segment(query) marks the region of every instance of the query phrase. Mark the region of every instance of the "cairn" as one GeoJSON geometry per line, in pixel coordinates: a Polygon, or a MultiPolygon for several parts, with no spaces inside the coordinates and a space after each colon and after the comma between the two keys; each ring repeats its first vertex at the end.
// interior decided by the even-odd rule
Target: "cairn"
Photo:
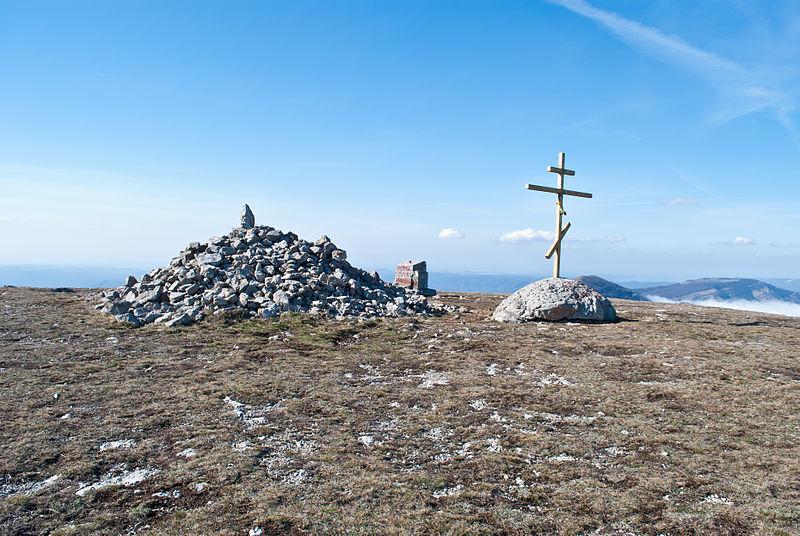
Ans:
{"type": "Polygon", "coordinates": [[[389,316],[430,315],[437,312],[420,293],[384,282],[375,271],[368,272],[350,265],[345,251],[337,248],[326,235],[313,243],[300,239],[292,232],[285,233],[268,226],[255,226],[252,213],[245,204],[242,213],[242,226],[221,237],[213,237],[206,243],[193,242],[170,262],[168,266],[155,269],[138,280],[130,275],[122,287],[103,292],[98,308],[113,315],[117,320],[139,326],[151,323],[164,323],[169,326],[190,324],[217,312],[238,310],[246,317],[270,318],[285,312],[302,312],[320,316],[369,318],[389,316]]]}

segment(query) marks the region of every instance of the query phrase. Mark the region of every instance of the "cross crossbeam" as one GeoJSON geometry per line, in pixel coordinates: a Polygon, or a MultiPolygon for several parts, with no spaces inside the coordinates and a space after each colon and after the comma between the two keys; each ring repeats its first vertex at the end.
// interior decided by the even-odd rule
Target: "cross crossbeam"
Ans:
{"type": "Polygon", "coordinates": [[[592,194],[590,193],[581,192],[556,188],[527,184],[526,189],[558,194],[563,195],[569,195],[586,198],[592,198],[592,194]]]}
{"type": "Polygon", "coordinates": [[[556,278],[560,277],[561,243],[563,239],[572,224],[568,222],[562,228],[562,216],[567,214],[563,208],[563,196],[567,195],[585,198],[592,198],[592,194],[583,192],[568,190],[564,189],[564,176],[574,176],[576,172],[565,168],[565,152],[559,153],[559,163],[558,167],[548,166],[546,171],[558,174],[557,188],[527,184],[526,189],[556,194],[557,196],[557,213],[555,237],[554,241],[546,253],[545,258],[549,259],[555,254],[553,276],[556,278]]]}

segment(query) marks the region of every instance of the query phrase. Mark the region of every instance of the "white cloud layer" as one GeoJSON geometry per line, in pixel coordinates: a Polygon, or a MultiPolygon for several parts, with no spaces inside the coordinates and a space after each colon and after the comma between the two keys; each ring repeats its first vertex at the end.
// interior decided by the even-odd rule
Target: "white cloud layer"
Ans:
{"type": "Polygon", "coordinates": [[[648,295],[647,299],[654,302],[669,303],[686,303],[694,305],[752,311],[796,317],[800,317],[800,304],[796,304],[777,300],[767,301],[743,300],[736,300],[726,301],[718,300],[684,301],[679,302],[655,295],[648,295]]]}
{"type": "Polygon", "coordinates": [[[464,237],[463,233],[457,229],[451,228],[443,228],[438,235],[438,239],[460,239],[464,237]]]}
{"type": "Polygon", "coordinates": [[[549,231],[529,229],[516,230],[504,233],[497,239],[501,242],[511,242],[534,241],[548,241],[554,239],[554,233],[549,231]]]}
{"type": "Polygon", "coordinates": [[[677,36],[665,33],[660,30],[623,17],[615,13],[596,8],[584,0],[546,0],[594,21],[634,48],[691,72],[707,80],[727,98],[727,107],[712,118],[719,125],[738,117],[766,109],[771,109],[780,123],[794,136],[795,130],[789,115],[796,109],[791,95],[779,87],[771,87],[763,82],[763,76],[717,54],[696,48],[677,36]]]}
{"type": "Polygon", "coordinates": [[[792,242],[772,242],[774,243],[770,243],[770,246],[778,248],[796,248],[798,247],[798,243],[792,242]]]}

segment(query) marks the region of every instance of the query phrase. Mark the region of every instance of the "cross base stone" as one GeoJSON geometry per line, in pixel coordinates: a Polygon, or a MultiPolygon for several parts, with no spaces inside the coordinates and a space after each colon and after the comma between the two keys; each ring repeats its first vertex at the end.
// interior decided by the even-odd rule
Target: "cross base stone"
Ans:
{"type": "Polygon", "coordinates": [[[535,321],[582,320],[605,322],[616,320],[616,313],[610,301],[592,288],[578,281],[560,278],[547,278],[532,283],[513,293],[500,303],[492,315],[492,319],[501,322],[517,323],[535,321]]]}

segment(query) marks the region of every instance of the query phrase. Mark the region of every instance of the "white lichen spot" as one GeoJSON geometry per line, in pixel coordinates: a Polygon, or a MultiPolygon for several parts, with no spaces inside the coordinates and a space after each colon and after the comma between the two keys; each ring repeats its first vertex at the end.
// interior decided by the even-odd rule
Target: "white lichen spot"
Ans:
{"type": "Polygon", "coordinates": [[[36,482],[24,482],[20,484],[4,484],[0,485],[0,498],[10,495],[19,494],[29,496],[37,493],[53,486],[61,477],[61,475],[54,475],[42,481],[36,482]]]}
{"type": "Polygon", "coordinates": [[[565,453],[562,453],[561,455],[548,457],[547,460],[553,462],[565,462],[574,461],[577,459],[576,458],[572,456],[565,453]]]}
{"type": "Polygon", "coordinates": [[[131,448],[135,444],[134,440],[127,439],[125,440],[120,440],[108,442],[103,443],[99,445],[98,449],[102,452],[107,450],[124,449],[131,448]]]}
{"type": "Polygon", "coordinates": [[[446,373],[431,370],[427,370],[422,376],[423,380],[419,385],[419,387],[424,388],[432,388],[435,386],[439,386],[446,385],[450,383],[446,373]]]}
{"type": "Polygon", "coordinates": [[[81,487],[75,494],[81,497],[92,491],[113,486],[122,486],[129,487],[135,485],[160,472],[156,469],[146,469],[137,468],[132,471],[124,471],[124,465],[119,474],[106,474],[99,482],[89,485],[81,487]]]}
{"type": "Polygon", "coordinates": [[[226,403],[232,406],[234,410],[234,412],[240,419],[244,416],[247,405],[243,403],[236,401],[232,399],[228,396],[227,396],[222,400],[226,403]]]}
{"type": "Polygon", "coordinates": [[[177,452],[177,456],[185,457],[186,458],[190,458],[196,456],[197,454],[194,448],[188,448],[178,453],[177,452]]]}
{"type": "Polygon", "coordinates": [[[485,400],[485,399],[480,398],[482,399],[477,399],[470,402],[469,404],[474,410],[479,411],[480,411],[487,408],[488,406],[485,400]]]}
{"type": "Polygon", "coordinates": [[[488,444],[487,449],[489,452],[493,452],[497,453],[502,451],[504,449],[500,444],[499,439],[495,438],[488,438],[487,441],[488,444]]]}
{"type": "Polygon", "coordinates": [[[470,448],[472,443],[470,442],[465,442],[460,449],[454,452],[459,456],[465,457],[470,455],[470,448]]]}
{"type": "Polygon", "coordinates": [[[498,365],[495,363],[491,363],[493,364],[488,365],[486,371],[487,374],[492,376],[496,375],[498,370],[498,365]]]}
{"type": "Polygon", "coordinates": [[[308,472],[304,469],[299,469],[289,474],[282,478],[283,482],[289,485],[295,486],[300,484],[308,478],[308,472]]]}
{"type": "Polygon", "coordinates": [[[539,386],[549,386],[556,385],[567,386],[571,386],[575,384],[568,380],[553,373],[551,373],[544,376],[537,382],[539,386]]]}
{"type": "Polygon", "coordinates": [[[703,503],[717,504],[724,505],[733,505],[733,501],[725,497],[715,494],[711,494],[706,497],[702,502],[703,503]]]}
{"type": "Polygon", "coordinates": [[[374,437],[370,435],[363,435],[358,437],[358,442],[368,447],[372,446],[374,442],[374,437]]]}
{"type": "Polygon", "coordinates": [[[443,488],[439,490],[434,491],[432,494],[434,498],[438,498],[454,496],[461,494],[463,492],[464,488],[463,484],[459,484],[455,486],[443,488]]]}

